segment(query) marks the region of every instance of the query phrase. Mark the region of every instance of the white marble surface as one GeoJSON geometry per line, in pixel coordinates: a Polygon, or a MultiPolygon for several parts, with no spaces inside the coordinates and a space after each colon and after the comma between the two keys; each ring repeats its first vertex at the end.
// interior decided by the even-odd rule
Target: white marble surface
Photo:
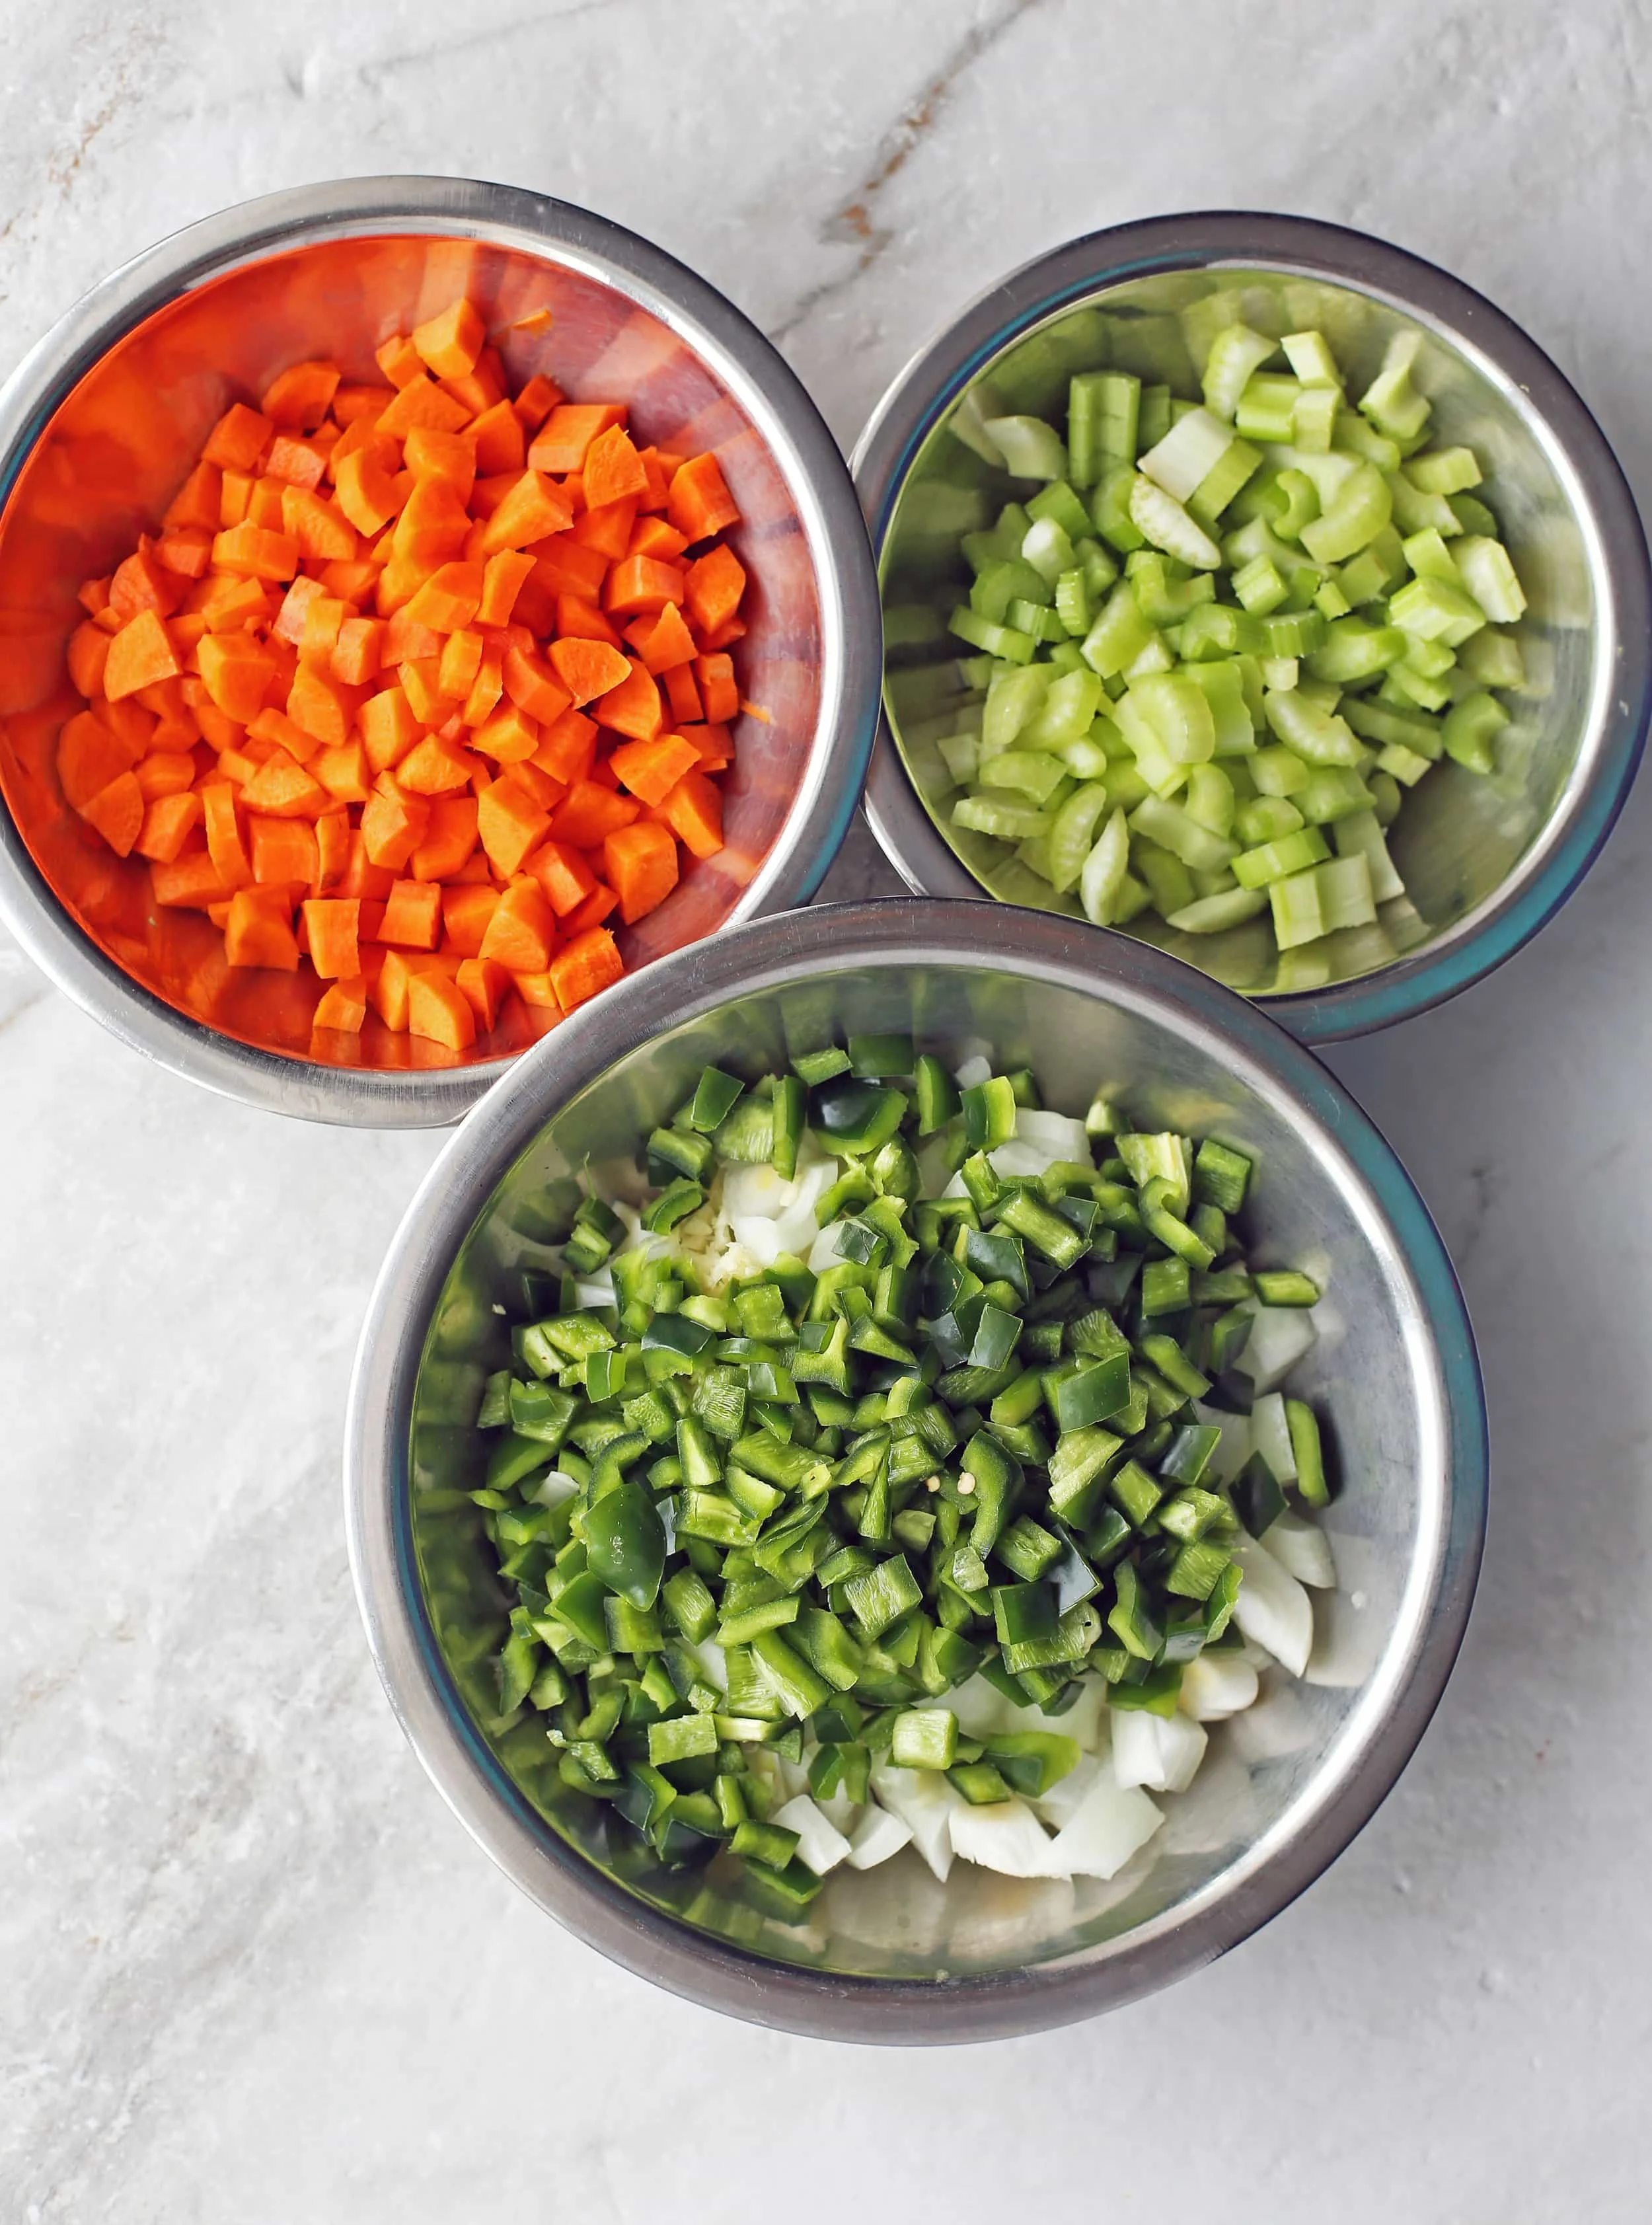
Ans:
{"type": "MultiPolygon", "coordinates": [[[[0,1376],[0,2215],[8,2224],[456,2225],[497,2215],[604,2225],[776,2215],[813,2225],[858,2203],[915,2219],[1086,2206],[1121,2220],[1215,2215],[1251,2225],[1531,2225],[1646,2217],[1645,2095],[1652,2058],[1652,1743],[1623,1658],[1647,1611],[1651,1271],[1640,1161],[1652,1068],[1644,986],[1652,916],[1652,804],[1643,793],[1585,892],[1532,949],[1446,1011],[1334,1058],[1413,1167],[1457,1254],[1484,1346],[1497,1456],[1491,1550],[1464,1662],[1414,1766],[1351,1853],[1270,1930],[1180,1990],[1091,2027],[961,2055],[832,2050],[720,2022],[611,1969],[536,1914],[468,1843],[401,1743],[361,1644],[342,1550],[337,1444],[351,1347],[372,1272],[434,1140],[313,1130],[236,1109],[139,1063],[0,947],[0,1274],[9,1294],[0,1376]]],[[[699,265],[782,341],[844,440],[930,326],[1003,269],[1076,229],[1176,206],[1259,204],[1351,221],[1442,259],[1522,319],[1583,386],[1643,493],[1652,484],[1643,400],[1652,314],[1645,269],[1652,47],[1640,4],[1403,0],[1381,11],[1247,0],[1134,10],[1074,0],[598,0],[207,6],[203,0],[0,0],[0,356],[9,362],[92,280],[174,225],[244,195],[339,172],[430,169],[504,178],[588,201],[699,265]]],[[[863,837],[832,886],[884,885],[863,837]]]]}

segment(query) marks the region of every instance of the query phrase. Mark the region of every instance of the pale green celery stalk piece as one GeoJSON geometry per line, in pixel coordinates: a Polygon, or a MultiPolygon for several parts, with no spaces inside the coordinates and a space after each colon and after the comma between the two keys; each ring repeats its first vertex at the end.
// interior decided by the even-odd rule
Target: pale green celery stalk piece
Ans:
{"type": "Polygon", "coordinates": [[[1203,374],[1202,387],[1206,406],[1218,417],[1232,421],[1240,398],[1256,372],[1275,354],[1277,343],[1242,323],[1234,323],[1218,333],[1212,341],[1203,374]]]}
{"type": "Polygon", "coordinates": [[[1006,460],[1002,450],[987,430],[983,397],[980,389],[972,387],[960,400],[948,417],[948,429],[962,442],[993,466],[1003,468],[1006,460]]]}
{"type": "Polygon", "coordinates": [[[1264,703],[1269,726],[1281,742],[1311,765],[1356,766],[1368,760],[1368,752],[1343,719],[1325,711],[1294,689],[1269,691],[1264,703]]]}
{"type": "Polygon", "coordinates": [[[1420,332],[1396,333],[1389,340],[1378,375],[1358,401],[1359,411],[1389,438],[1402,443],[1413,440],[1421,432],[1433,407],[1412,385],[1411,372],[1423,342],[1420,332]]]}
{"type": "Polygon", "coordinates": [[[1451,644],[1442,640],[1431,639],[1418,632],[1407,630],[1407,655],[1402,663],[1408,671],[1438,679],[1451,671],[1455,662],[1454,651],[1451,644]]]}
{"type": "Polygon", "coordinates": [[[1293,414],[1293,439],[1301,449],[1320,454],[1330,453],[1343,398],[1337,390],[1324,388],[1306,389],[1298,397],[1293,414]]]}
{"type": "Polygon", "coordinates": [[[1330,682],[1339,688],[1366,679],[1402,660],[1407,650],[1406,637],[1398,626],[1377,627],[1351,615],[1330,624],[1323,644],[1307,657],[1308,670],[1316,680],[1330,682]]]}
{"type": "Polygon", "coordinates": [[[1032,567],[1052,586],[1055,586],[1062,574],[1073,568],[1074,553],[1068,534],[1054,519],[1047,517],[1035,520],[1023,540],[1019,553],[1022,560],[1032,567]]]}
{"type": "Polygon", "coordinates": [[[1254,558],[1231,574],[1231,585],[1237,600],[1249,615],[1263,617],[1283,605],[1289,594],[1288,584],[1272,559],[1264,554],[1254,558]]]}
{"type": "Polygon", "coordinates": [[[1128,580],[1121,580],[1111,594],[1080,648],[1086,661],[1104,680],[1124,671],[1153,640],[1153,631],[1139,608],[1128,580]]]}
{"type": "Polygon", "coordinates": [[[1459,541],[1454,553],[1465,586],[1488,620],[1499,624],[1515,624],[1525,613],[1527,600],[1505,546],[1497,540],[1480,536],[1469,536],[1459,541]]]}
{"type": "Polygon", "coordinates": [[[1014,749],[998,754],[980,767],[979,782],[982,788],[1010,789],[1026,796],[1034,805],[1044,805],[1067,775],[1061,758],[1052,752],[1032,749],[1014,749]]]}
{"type": "Polygon", "coordinates": [[[1478,690],[1455,704],[1443,723],[1442,736],[1446,753],[1473,772],[1489,775],[1497,770],[1493,745],[1497,733],[1509,724],[1508,714],[1490,694],[1478,690]]]}
{"type": "Polygon", "coordinates": [[[1351,477],[1359,467],[1358,460],[1340,453],[1318,452],[1294,444],[1272,446],[1267,452],[1268,460],[1279,471],[1298,471],[1312,482],[1321,513],[1332,508],[1342,494],[1351,477]]]}
{"type": "Polygon", "coordinates": [[[1202,763],[1193,765],[1188,779],[1185,805],[1190,815],[1209,831],[1224,839],[1232,833],[1236,808],[1233,786],[1225,771],[1212,764],[1202,763]]]}
{"type": "Polygon", "coordinates": [[[1288,375],[1263,373],[1253,376],[1239,399],[1233,419],[1239,433],[1248,439],[1264,443],[1290,441],[1294,435],[1295,407],[1302,391],[1299,382],[1288,375]]]}
{"type": "Polygon", "coordinates": [[[1238,846],[1228,839],[1217,836],[1200,825],[1183,807],[1159,796],[1150,796],[1136,806],[1128,820],[1131,830],[1167,849],[1191,870],[1209,871],[1228,864],[1238,854],[1238,846]]]}
{"type": "Polygon", "coordinates": [[[1025,723],[1018,737],[1022,747],[1035,750],[1057,750],[1087,732],[1100,707],[1104,692],[1098,675],[1086,669],[1062,675],[1051,682],[1042,700],[1025,723]]]}
{"type": "Polygon", "coordinates": [[[1333,448],[1370,462],[1384,472],[1398,471],[1402,460],[1398,444],[1379,432],[1354,411],[1345,410],[1339,414],[1333,433],[1333,448]]]}
{"type": "Polygon", "coordinates": [[[1325,932],[1371,924],[1377,917],[1366,854],[1358,850],[1326,861],[1314,869],[1319,882],[1320,910],[1325,932]]]}
{"type": "Polygon", "coordinates": [[[1023,670],[996,673],[989,685],[983,716],[980,756],[983,761],[1010,747],[1030,718],[1041,705],[1051,679],[1048,667],[1032,666],[1023,670]]]}
{"type": "Polygon", "coordinates": [[[1291,877],[1272,882],[1268,887],[1275,941],[1282,953],[1319,938],[1325,932],[1317,865],[1291,877]]]}
{"type": "Polygon", "coordinates": [[[1132,683],[1142,679],[1173,670],[1177,661],[1168,643],[1163,636],[1155,631],[1153,637],[1127,669],[1123,676],[1127,682],[1132,683]]]}
{"type": "Polygon", "coordinates": [[[1440,580],[1459,587],[1465,586],[1458,563],[1437,528],[1428,527],[1409,536],[1402,543],[1406,561],[1415,577],[1440,580]]]}
{"type": "Polygon", "coordinates": [[[1242,674],[1237,659],[1210,660],[1185,668],[1185,677],[1202,692],[1211,713],[1214,732],[1212,756],[1219,759],[1249,756],[1256,748],[1255,726],[1245,699],[1242,674]]]}
{"type": "Polygon", "coordinates": [[[993,658],[1023,665],[1031,664],[1037,645],[1032,636],[983,618],[965,604],[955,607],[949,620],[949,631],[960,638],[993,658]]]}
{"type": "Polygon", "coordinates": [[[1237,888],[1231,891],[1198,898],[1194,903],[1169,915],[1167,923],[1173,929],[1194,935],[1221,932],[1244,923],[1269,907],[1266,891],[1237,888]]]}
{"type": "Polygon", "coordinates": [[[1264,689],[1279,692],[1290,692],[1297,687],[1301,661],[1294,657],[1266,657],[1259,661],[1264,689]]]}
{"type": "Polygon", "coordinates": [[[1392,863],[1383,832],[1373,812],[1367,811],[1350,815],[1334,823],[1332,840],[1339,859],[1360,853],[1367,865],[1370,897],[1375,903],[1381,904],[1405,893],[1403,881],[1392,863]]]}
{"type": "Polygon", "coordinates": [[[1403,467],[1405,473],[1421,491],[1448,497],[1471,490],[1482,483],[1483,475],[1475,453],[1469,447],[1460,446],[1433,449],[1408,461],[1403,467]]]}
{"type": "Polygon", "coordinates": [[[1144,883],[1128,871],[1124,875],[1106,924],[1122,927],[1153,904],[1152,892],[1144,883]]]}
{"type": "Polygon", "coordinates": [[[978,761],[978,738],[972,734],[957,734],[940,739],[936,746],[956,785],[965,786],[976,777],[978,761]]]}
{"type": "Polygon", "coordinates": [[[1339,683],[1301,673],[1301,659],[1298,659],[1299,675],[1294,690],[1304,701],[1329,714],[1335,713],[1341,698],[1341,688],[1339,683]]]}
{"type": "Polygon", "coordinates": [[[1132,482],[1130,495],[1130,515],[1132,523],[1149,543],[1196,569],[1213,571],[1222,563],[1222,550],[1174,498],[1138,472],[1132,482]]]}
{"type": "Polygon", "coordinates": [[[1234,836],[1247,848],[1264,846],[1299,830],[1304,823],[1300,811],[1286,798],[1259,796],[1240,802],[1235,816],[1234,836]]]}
{"type": "Polygon", "coordinates": [[[1287,506],[1273,519],[1273,529],[1282,539],[1292,542],[1299,540],[1303,528],[1320,515],[1321,507],[1315,483],[1307,473],[1291,466],[1278,471],[1275,484],[1285,499],[1287,506]]]}
{"type": "Polygon", "coordinates": [[[1460,647],[1459,659],[1461,668],[1478,684],[1485,688],[1519,690],[1524,686],[1526,675],[1523,658],[1518,641],[1490,627],[1473,636],[1460,647]]]}
{"type": "Polygon", "coordinates": [[[1120,699],[1114,707],[1119,730],[1132,751],[1135,767],[1149,789],[1157,796],[1168,796],[1185,784],[1189,765],[1174,758],[1167,751],[1158,731],[1132,693],[1120,699]]]}
{"type": "Polygon", "coordinates": [[[1136,837],[1131,846],[1131,861],[1149,891],[1150,902],[1163,918],[1196,901],[1198,893],[1188,868],[1169,851],[1144,838],[1136,837]]]}
{"type": "Polygon", "coordinates": [[[1451,538],[1462,533],[1462,525],[1446,498],[1420,490],[1402,471],[1396,469],[1383,474],[1389,490],[1393,519],[1401,534],[1407,536],[1429,527],[1434,527],[1444,537],[1451,538]]]}
{"type": "Polygon", "coordinates": [[[1220,459],[1187,501],[1190,516],[1212,533],[1222,514],[1263,465],[1262,451],[1248,442],[1235,437],[1220,459]]]}
{"type": "Polygon", "coordinates": [[[1096,925],[1111,925],[1130,862],[1130,830],[1123,811],[1115,810],[1092,847],[1081,871],[1079,885],[1080,900],[1086,916],[1096,925]]]}
{"type": "Polygon", "coordinates": [[[1138,460],[1138,469],[1178,503],[1185,504],[1235,441],[1234,428],[1206,409],[1195,407],[1176,420],[1164,438],[1138,460]]]}
{"type": "Polygon", "coordinates": [[[1215,726],[1209,702],[1199,685],[1185,671],[1152,675],[1133,681],[1127,698],[1147,717],[1168,757],[1180,764],[1206,763],[1215,753],[1215,726]]]}
{"type": "Polygon", "coordinates": [[[1280,745],[1261,747],[1249,762],[1250,774],[1261,796],[1285,798],[1294,796],[1307,785],[1311,777],[1309,768],[1294,751],[1280,745]]]}
{"type": "Polygon", "coordinates": [[[1057,752],[1070,772],[1083,782],[1104,781],[1111,769],[1111,763],[1104,747],[1087,735],[1062,745],[1057,752]]]}
{"type": "Polygon", "coordinates": [[[1112,371],[1076,374],[1069,383],[1068,434],[1073,482],[1081,487],[1096,485],[1108,465],[1133,465],[1136,453],[1142,381],[1133,375],[1112,371]]]}
{"type": "Polygon", "coordinates": [[[953,806],[951,821],[961,828],[1016,842],[1047,833],[1054,821],[1051,814],[1026,806],[985,796],[965,796],[953,806]]]}
{"type": "Polygon", "coordinates": [[[1232,862],[1232,871],[1238,884],[1247,890],[1263,889],[1280,880],[1292,877],[1327,859],[1332,854],[1324,836],[1317,827],[1303,827],[1241,853],[1232,862]]]}
{"type": "Polygon", "coordinates": [[[1426,576],[1415,578],[1389,599],[1390,622],[1408,635],[1454,648],[1485,624],[1488,615],[1467,588],[1453,586],[1449,581],[1426,576]]]}
{"type": "Polygon", "coordinates": [[[1320,517],[1303,528],[1301,542],[1309,555],[1322,565],[1345,561],[1363,548],[1390,521],[1395,505],[1389,483],[1373,465],[1357,464],[1320,517]]]}
{"type": "Polygon", "coordinates": [[[982,429],[1002,453],[1005,467],[1012,477],[1047,481],[1067,479],[1068,460],[1066,445],[1052,426],[1042,420],[1031,415],[1016,415],[984,419],[982,429]]]}
{"type": "Polygon", "coordinates": [[[1432,760],[1418,754],[1404,745],[1396,743],[1385,745],[1378,753],[1377,763],[1378,768],[1407,788],[1414,787],[1430,767],[1432,760]]]}
{"type": "Polygon", "coordinates": [[[1065,895],[1075,888],[1095,843],[1097,825],[1108,807],[1108,788],[1105,781],[1094,780],[1079,786],[1060,808],[1048,837],[1048,877],[1054,890],[1065,895]]]}
{"type": "Polygon", "coordinates": [[[1340,392],[1344,382],[1331,350],[1322,333],[1313,329],[1286,335],[1280,343],[1293,374],[1305,389],[1321,388],[1340,392]]]}

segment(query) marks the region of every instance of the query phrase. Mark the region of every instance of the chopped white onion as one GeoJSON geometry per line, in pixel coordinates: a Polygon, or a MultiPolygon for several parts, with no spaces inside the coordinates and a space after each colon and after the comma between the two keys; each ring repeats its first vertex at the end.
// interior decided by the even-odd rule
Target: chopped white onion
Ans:
{"type": "Polygon", "coordinates": [[[954,1811],[966,1804],[940,1771],[906,1769],[889,1763],[874,1767],[870,1782],[878,1802],[908,1825],[915,1848],[938,1880],[944,1883],[951,1869],[953,1854],[948,1824],[954,1811]]]}
{"type": "Polygon", "coordinates": [[[1087,1166],[1092,1164],[1092,1139],[1082,1119],[1040,1108],[1018,1107],[1015,1140],[1043,1148],[1050,1152],[1052,1160],[1074,1162],[1087,1166]]]}
{"type": "Polygon", "coordinates": [[[1250,1417],[1195,1402],[1194,1410],[1199,1423],[1217,1427],[1222,1434],[1202,1480],[1208,1485],[1223,1486],[1236,1480],[1254,1450],[1250,1417]]]}
{"type": "Polygon", "coordinates": [[[1300,1677],[1307,1665],[1313,1646],[1313,1607],[1307,1592],[1265,1547],[1248,1536],[1243,1536],[1233,1554],[1244,1574],[1236,1598],[1234,1618],[1242,1632],[1266,1647],[1292,1675],[1300,1677]]]}
{"type": "Polygon", "coordinates": [[[1254,1445],[1278,1483],[1282,1486],[1295,1481],[1297,1472],[1282,1394],[1269,1391],[1257,1397],[1253,1403],[1250,1422],[1254,1445]]]}
{"type": "Polygon", "coordinates": [[[1259,1682],[1257,1672],[1240,1651],[1225,1650],[1205,1652],[1184,1666],[1179,1703],[1187,1714],[1200,1723],[1225,1720],[1251,1706],[1258,1696],[1259,1682]]]}
{"type": "Polygon", "coordinates": [[[1300,1583],[1319,1589],[1335,1590],[1338,1577],[1329,1538],[1317,1523],[1304,1519],[1288,1510],[1282,1512],[1269,1526],[1260,1543],[1300,1583]]]}
{"type": "Polygon", "coordinates": [[[1058,1832],[1079,1809],[1106,1764],[1093,1753],[1084,1753],[1071,1772],[1051,1787],[1048,1792],[1031,1803],[1042,1822],[1058,1832]]]}
{"type": "Polygon", "coordinates": [[[589,1277],[576,1280],[576,1292],[579,1306],[583,1309],[602,1308],[613,1305],[617,1300],[611,1273],[605,1266],[589,1277]]]}
{"type": "Polygon", "coordinates": [[[803,1794],[790,1800],[774,1812],[771,1820],[776,1826],[798,1834],[798,1858],[818,1876],[824,1876],[850,1855],[851,1842],[823,1812],[812,1797],[803,1794]]]}
{"type": "Polygon", "coordinates": [[[1051,1874],[1111,1879],[1161,1826],[1162,1815],[1143,1791],[1121,1787],[1109,1769],[1099,1770],[1077,1809],[1050,1844],[1047,1859],[1051,1874]]]}
{"type": "Polygon", "coordinates": [[[1193,1718],[1180,1712],[1166,1718],[1145,1710],[1119,1710],[1113,1726],[1112,1768],[1117,1783],[1125,1789],[1137,1787],[1168,1792],[1183,1791],[1192,1783],[1207,1746],[1207,1734],[1193,1718]]]}
{"type": "Polygon", "coordinates": [[[912,1829],[902,1817],[877,1804],[868,1806],[849,1834],[850,1851],[846,1859],[851,1869],[866,1870],[877,1867],[913,1841],[912,1829]]]}
{"type": "Polygon", "coordinates": [[[1252,1330],[1235,1364],[1237,1369],[1252,1376],[1259,1393],[1271,1391],[1316,1341],[1316,1332],[1307,1309],[1269,1307],[1251,1303],[1252,1330]]]}
{"type": "Polygon", "coordinates": [[[517,1487],[524,1498],[544,1507],[552,1508],[575,1494],[580,1487],[574,1478],[560,1470],[553,1469],[527,1483],[517,1487]]]}
{"type": "Polygon", "coordinates": [[[990,1058],[978,1052],[964,1058],[955,1071],[955,1076],[960,1089],[979,1087],[992,1077],[993,1069],[990,1058]]]}
{"type": "Polygon", "coordinates": [[[961,1801],[951,1817],[950,1829],[953,1849],[959,1857],[1010,1876],[1029,1878],[1049,1876],[1050,1837],[1026,1803],[1017,1797],[978,1807],[961,1801]]]}

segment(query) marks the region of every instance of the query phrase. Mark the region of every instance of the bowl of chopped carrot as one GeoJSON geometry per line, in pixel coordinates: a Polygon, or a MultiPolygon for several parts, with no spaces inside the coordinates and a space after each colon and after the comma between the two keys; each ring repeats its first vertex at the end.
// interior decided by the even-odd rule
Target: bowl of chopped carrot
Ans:
{"type": "Polygon", "coordinates": [[[877,713],[877,589],[847,470],[817,413],[772,348],[718,293],[658,250],[599,219],[535,195],[466,181],[394,180],[305,188],[232,210],[156,248],[98,288],[19,367],[0,400],[0,913],[60,986],[150,1055],[230,1094],[311,1117],[383,1125],[452,1119],[511,1057],[627,972],[737,921],[807,898],[829,863],[857,800],[877,713]]]}

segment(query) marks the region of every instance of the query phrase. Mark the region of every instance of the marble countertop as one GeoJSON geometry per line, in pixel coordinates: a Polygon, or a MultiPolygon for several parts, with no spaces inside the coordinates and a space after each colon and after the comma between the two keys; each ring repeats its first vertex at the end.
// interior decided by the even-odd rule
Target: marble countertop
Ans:
{"type": "MultiPolygon", "coordinates": [[[[400,1739],[362,1643],[343,1553],[338,1454],[348,1364],[371,1276],[436,1139],[313,1128],[237,1108],[140,1062],[0,944],[0,1263],[11,1325],[0,1353],[0,2214],[9,2224],[453,2225],[502,2215],[605,2225],[775,2212],[812,2225],[858,2198],[915,2219],[1093,2201],[1118,2220],[1215,2214],[1244,2225],[1530,2225],[1646,2217],[1645,2097],[1652,2061],[1652,1742],[1615,1665],[1649,1597],[1651,1254],[1635,1157],[1652,1087],[1644,951],[1652,946],[1652,802],[1643,788],[1586,887],[1535,946],[1445,1011],[1332,1057],[1413,1169],[1459,1265],[1485,1357],[1496,1463],[1491,1550],[1466,1652],[1401,1786],[1345,1858],[1269,1930],[1181,1988],[1088,2027],[958,2055],[832,2049],[720,2021],[611,1968],[534,1911],[467,1841],[400,1739]]],[[[1652,41],[1640,5],[1421,0],[1345,15],[1300,0],[1192,0],[1168,12],[1054,0],[666,0],[290,3],[257,19],[199,0],[61,0],[6,12],[0,143],[0,369],[105,269],[178,225],[256,192],[344,172],[431,170],[503,178],[584,201],[658,239],[722,284],[784,347],[844,441],[929,328],[1002,271],[1074,231],[1178,206],[1256,206],[1304,211],[1380,231],[1452,267],[1522,320],[1582,387],[1643,494],[1652,490],[1645,246],[1652,41]]],[[[830,894],[893,885],[863,832],[834,869],[830,894]]]]}

